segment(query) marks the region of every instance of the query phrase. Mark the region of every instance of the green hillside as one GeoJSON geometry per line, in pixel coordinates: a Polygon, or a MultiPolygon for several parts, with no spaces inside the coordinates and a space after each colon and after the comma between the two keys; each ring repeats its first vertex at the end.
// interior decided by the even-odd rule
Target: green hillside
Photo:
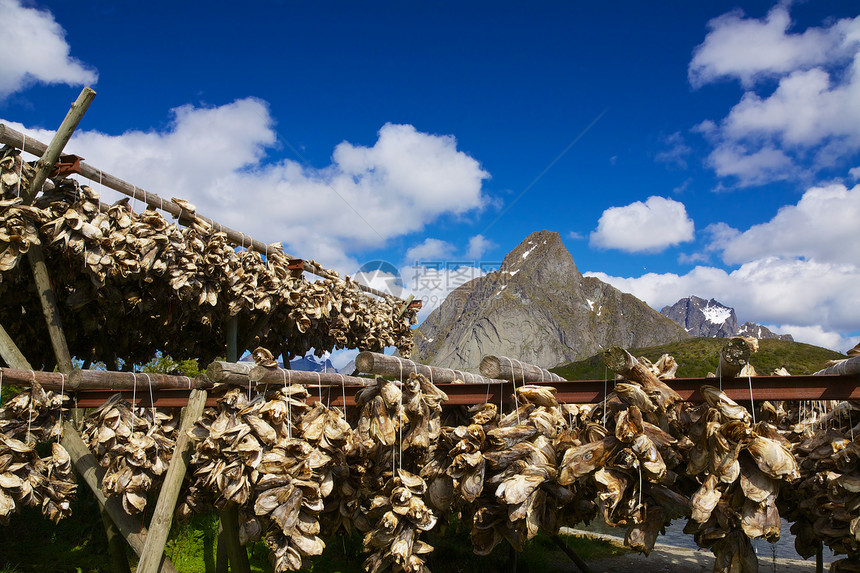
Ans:
{"type": "MultiPolygon", "coordinates": [[[[793,375],[810,374],[823,368],[827,360],[846,358],[843,354],[816,346],[796,342],[772,339],[759,340],[759,351],[751,355],[750,361],[760,375],[770,375],[775,368],[784,367],[793,375]]],[[[636,357],[643,356],[654,362],[666,352],[675,358],[679,365],[676,377],[704,377],[709,372],[716,372],[720,351],[727,339],[709,338],[693,338],[684,341],[651,347],[627,349],[636,357]]],[[[612,373],[607,372],[602,360],[602,353],[589,358],[551,369],[554,372],[568,380],[599,380],[612,377],[612,373]]]]}

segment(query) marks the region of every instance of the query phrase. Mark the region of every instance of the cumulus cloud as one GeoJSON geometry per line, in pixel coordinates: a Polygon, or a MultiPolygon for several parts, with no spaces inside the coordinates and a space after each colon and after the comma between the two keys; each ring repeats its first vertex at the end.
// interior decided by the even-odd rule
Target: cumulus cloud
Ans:
{"type": "MultiPolygon", "coordinates": [[[[857,266],[769,257],[747,263],[730,273],[718,268],[698,266],[685,275],[649,273],[639,277],[616,277],[601,273],[587,273],[643,300],[655,309],[659,309],[693,293],[704,298],[715,298],[721,302],[735,308],[741,320],[764,324],[793,325],[808,327],[818,327],[836,340],[847,340],[847,335],[855,330],[860,322],[860,293],[854,286],[860,278],[860,270],[857,266]]],[[[810,339],[804,339],[802,334],[812,332],[799,330],[795,339],[816,344],[810,339]]],[[[785,328],[784,332],[796,333],[785,328]]]]}
{"type": "Polygon", "coordinates": [[[738,79],[746,91],[721,122],[706,120],[697,129],[712,141],[714,148],[707,161],[720,177],[735,177],[739,186],[753,186],[783,179],[795,179],[844,162],[860,151],[860,109],[856,104],[860,96],[860,17],[839,20],[822,27],[811,27],[801,32],[792,32],[788,5],[779,4],[763,19],[746,18],[741,11],[733,11],[710,22],[710,30],[702,44],[696,48],[688,70],[690,81],[696,87],[722,79],[738,79]],[[778,81],[774,90],[763,80],[778,81]]]}
{"type": "MultiPolygon", "coordinates": [[[[178,196],[196,204],[200,213],[265,242],[282,241],[289,253],[347,272],[354,270],[357,262],[348,254],[384,245],[387,240],[422,230],[425,225],[444,215],[458,216],[484,208],[483,180],[489,176],[475,159],[457,149],[456,138],[419,132],[411,125],[384,124],[373,146],[362,146],[343,141],[333,150],[331,163],[318,170],[289,159],[273,160],[268,152],[278,139],[266,102],[248,97],[217,107],[183,106],[172,111],[172,119],[166,129],[158,131],[132,131],[117,135],[83,131],[77,132],[66,149],[86,158],[90,164],[164,197],[178,196]]],[[[49,141],[50,132],[29,131],[30,135],[49,141]]]]}
{"type": "Polygon", "coordinates": [[[746,87],[750,87],[758,80],[821,64],[844,53],[845,43],[852,40],[853,31],[860,21],[856,20],[842,20],[826,28],[811,28],[801,33],[790,33],[791,19],[787,5],[779,4],[771,9],[764,19],[745,18],[744,12],[737,9],[711,20],[708,24],[709,31],[703,43],[696,47],[688,72],[690,82],[695,87],[726,78],[737,78],[746,87]]]}
{"type": "Polygon", "coordinates": [[[604,211],[599,220],[597,229],[590,234],[590,244],[598,248],[623,250],[629,252],[658,252],[668,247],[693,240],[694,234],[694,224],[687,214],[684,204],[664,197],[652,196],[644,202],[638,201],[623,207],[612,207],[604,211]]]}
{"type": "Polygon", "coordinates": [[[18,0],[0,0],[0,19],[3,23],[3,32],[0,36],[0,100],[36,83],[77,85],[94,84],[97,80],[97,72],[91,67],[70,56],[70,48],[65,39],[65,32],[50,12],[24,6],[18,0]]]}
{"type": "Polygon", "coordinates": [[[729,264],[740,264],[768,256],[805,258],[823,262],[854,265],[860,262],[860,244],[857,240],[857,222],[860,218],[860,184],[850,189],[840,183],[808,189],[797,204],[782,207],[773,219],[742,232],[723,226],[715,228],[714,243],[722,252],[722,259],[729,264]]]}
{"type": "Polygon", "coordinates": [[[466,258],[474,260],[478,260],[482,258],[487,251],[497,246],[497,245],[480,234],[470,238],[467,252],[466,253],[466,258]]]}
{"type": "Polygon", "coordinates": [[[455,248],[451,243],[441,240],[433,238],[427,238],[421,243],[408,249],[405,257],[407,261],[423,261],[443,259],[447,259],[453,255],[455,248]]]}

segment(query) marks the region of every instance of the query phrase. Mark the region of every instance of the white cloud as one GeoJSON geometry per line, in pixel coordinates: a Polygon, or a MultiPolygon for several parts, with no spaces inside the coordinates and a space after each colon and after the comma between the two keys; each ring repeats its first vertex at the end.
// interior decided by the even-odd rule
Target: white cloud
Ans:
{"type": "Polygon", "coordinates": [[[857,223],[860,219],[860,184],[850,189],[841,184],[833,184],[809,189],[797,204],[782,207],[772,220],[754,226],[742,233],[727,227],[720,227],[719,236],[715,238],[716,247],[723,251],[722,258],[727,264],[739,264],[770,256],[813,259],[820,262],[855,265],[860,263],[860,243],[857,239],[857,223]]]}
{"type": "Polygon", "coordinates": [[[687,215],[684,204],[667,198],[652,196],[644,202],[638,201],[624,207],[612,207],[604,211],[598,223],[598,227],[590,236],[590,244],[599,248],[616,249],[631,252],[658,252],[670,246],[693,240],[694,234],[694,223],[687,215]]]}
{"type": "Polygon", "coordinates": [[[657,310],[692,293],[704,298],[715,298],[721,302],[735,308],[741,320],[767,324],[789,324],[807,327],[820,327],[823,332],[834,333],[843,338],[860,324],[860,292],[856,287],[860,278],[860,268],[852,265],[769,257],[746,263],[731,273],[713,267],[697,266],[685,275],[649,273],[635,278],[614,277],[603,273],[588,273],[640,298],[657,310]]]}
{"type": "Polygon", "coordinates": [[[454,245],[445,241],[433,238],[427,238],[421,243],[408,249],[404,258],[410,262],[433,261],[441,259],[446,259],[452,256],[455,250],[454,245]]]}
{"type": "Polygon", "coordinates": [[[24,6],[18,0],[0,0],[0,20],[3,24],[3,32],[0,36],[0,100],[35,83],[76,85],[93,84],[98,80],[96,70],[69,56],[70,48],[65,39],[65,32],[50,12],[24,6]]]}
{"type": "Polygon", "coordinates": [[[739,186],[759,185],[774,181],[799,178],[848,161],[860,151],[860,89],[860,17],[839,20],[825,26],[808,28],[801,32],[792,32],[788,5],[778,4],[762,20],[747,18],[738,10],[711,21],[705,41],[696,49],[688,70],[691,83],[696,87],[724,78],[738,78],[745,89],[744,95],[721,122],[706,120],[697,127],[715,146],[707,161],[719,177],[735,177],[739,186]],[[761,80],[778,80],[775,90],[761,80]]]}
{"type": "Polygon", "coordinates": [[[836,57],[844,56],[846,47],[857,40],[856,31],[860,23],[860,18],[841,20],[828,27],[810,28],[801,33],[790,33],[791,19],[787,5],[779,4],[771,9],[763,20],[746,18],[741,10],[735,10],[714,19],[707,24],[710,29],[703,43],[696,48],[688,71],[690,83],[696,87],[724,78],[738,78],[745,87],[750,87],[758,80],[822,64],[836,57]]]}
{"type": "Polygon", "coordinates": [[[667,147],[662,151],[658,152],[655,156],[655,160],[680,169],[688,169],[687,159],[692,152],[692,148],[688,146],[680,132],[676,132],[661,138],[661,142],[667,147]]]}
{"type": "Polygon", "coordinates": [[[467,252],[466,253],[466,258],[471,259],[476,261],[482,258],[487,251],[497,246],[497,245],[480,234],[470,238],[467,252]]]}
{"type": "MultiPolygon", "coordinates": [[[[347,254],[382,245],[389,239],[422,230],[425,225],[445,215],[463,215],[483,208],[485,200],[481,185],[488,175],[476,160],[456,148],[456,138],[422,133],[411,126],[387,124],[380,129],[375,145],[367,147],[344,142],[335,147],[331,164],[317,171],[289,159],[273,160],[266,153],[278,140],[266,102],[249,97],[219,107],[184,106],[173,110],[173,119],[164,131],[133,131],[118,135],[77,131],[66,150],[85,157],[88,163],[166,198],[181,197],[195,203],[200,213],[265,242],[282,241],[291,255],[318,260],[321,264],[349,273],[356,268],[356,260],[347,254]]],[[[50,140],[51,133],[30,131],[43,141],[50,140]]]]}
{"type": "MultiPolygon", "coordinates": [[[[795,341],[801,342],[835,350],[844,353],[860,341],[860,337],[852,336],[844,336],[835,332],[826,331],[819,326],[803,326],[787,324],[776,326],[768,326],[769,329],[778,334],[791,334],[795,341]]],[[[822,369],[826,366],[822,363],[821,367],[822,369]]]]}

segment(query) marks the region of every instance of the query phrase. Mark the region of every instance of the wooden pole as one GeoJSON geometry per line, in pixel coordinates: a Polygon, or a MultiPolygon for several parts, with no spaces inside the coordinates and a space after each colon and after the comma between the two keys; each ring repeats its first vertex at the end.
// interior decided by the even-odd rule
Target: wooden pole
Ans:
{"type": "Polygon", "coordinates": [[[604,362],[608,369],[628,379],[639,383],[647,390],[653,390],[659,392],[661,406],[665,407],[672,403],[681,401],[681,396],[674,390],[656,376],[626,350],[616,345],[604,351],[603,356],[604,362]]]}
{"type": "MultiPolygon", "coordinates": [[[[72,461],[78,472],[83,478],[128,543],[137,554],[141,556],[147,536],[147,530],[138,519],[125,513],[119,497],[106,497],[101,489],[101,484],[105,471],[98,463],[94,455],[90,452],[77,431],[71,423],[66,421],[63,428],[63,436],[61,443],[69,453],[72,461]]],[[[172,573],[177,571],[169,559],[163,556],[159,571],[166,573],[172,573]]]]}
{"type": "Polygon", "coordinates": [[[140,373],[75,369],[68,375],[58,372],[35,371],[22,368],[0,368],[4,380],[20,386],[30,386],[34,380],[47,390],[70,392],[81,390],[128,391],[152,387],[154,390],[177,389],[186,390],[211,388],[212,385],[204,375],[194,378],[155,373],[140,373]]]}
{"type": "Polygon", "coordinates": [[[55,164],[97,93],[89,87],[85,87],[71,107],[49,145],[41,155],[41,159],[37,163],[35,175],[31,181],[29,187],[22,192],[22,197],[25,203],[32,203],[36,195],[41,189],[48,176],[55,168],[55,164]]]}
{"type": "Polygon", "coordinates": [[[482,375],[487,377],[514,381],[516,383],[545,382],[562,381],[563,378],[541,367],[503,356],[488,355],[482,358],[479,369],[482,375]]]}
{"type": "Polygon", "coordinates": [[[814,373],[816,375],[836,374],[843,375],[856,375],[860,374],[860,356],[856,356],[841,360],[825,368],[814,373]]]}
{"type": "Polygon", "coordinates": [[[18,368],[26,370],[32,370],[32,367],[2,325],[0,325],[0,356],[9,367],[14,368],[18,368]]]}
{"type": "MultiPolygon", "coordinates": [[[[173,201],[164,199],[155,194],[126,182],[117,177],[93,167],[82,161],[79,165],[81,175],[92,181],[97,181],[102,185],[143,202],[153,208],[167,212],[183,221],[187,221],[190,214],[173,201]]],[[[228,239],[236,245],[242,245],[263,254],[274,252],[272,247],[245,234],[222,225],[216,221],[196,213],[196,217],[226,235],[228,239]]],[[[0,124],[0,143],[14,146],[34,155],[41,156],[48,147],[43,143],[28,137],[4,124],[0,124]]],[[[302,260],[303,271],[325,278],[336,278],[333,274],[315,262],[302,260]]],[[[359,290],[390,300],[400,300],[387,293],[356,283],[359,290]]],[[[292,259],[297,258],[285,253],[285,257],[292,259]]]]}
{"type": "Polygon", "coordinates": [[[237,362],[213,361],[206,369],[206,375],[212,383],[219,384],[224,383],[236,385],[247,385],[251,371],[255,366],[253,362],[237,362]]]}
{"type": "Polygon", "coordinates": [[[57,300],[50,281],[41,246],[33,243],[27,253],[44,317],[59,370],[67,374],[71,372],[73,365],[61,321],[57,300]]]}
{"type": "Polygon", "coordinates": [[[590,569],[584,561],[571,549],[567,545],[557,534],[551,536],[552,541],[572,560],[582,573],[591,573],[590,569]]]}
{"type": "Polygon", "coordinates": [[[356,369],[361,372],[398,378],[402,375],[404,379],[412,372],[424,375],[434,383],[451,383],[458,379],[468,383],[506,383],[506,380],[492,379],[462,371],[419,364],[407,359],[371,352],[365,351],[359,353],[355,360],[356,369]]]}
{"type": "Polygon", "coordinates": [[[723,347],[721,351],[717,374],[718,378],[726,379],[735,378],[749,361],[751,350],[749,345],[742,337],[731,337],[723,347]]]}
{"type": "Polygon", "coordinates": [[[176,443],[168,468],[163,481],[137,569],[137,573],[157,573],[167,539],[169,534],[175,507],[188,466],[191,453],[192,443],[186,432],[202,414],[205,407],[207,395],[206,390],[192,390],[188,404],[183,413],[176,443]]]}
{"type": "MultiPolygon", "coordinates": [[[[54,352],[60,371],[67,374],[71,372],[73,365],[61,322],[59,310],[44,260],[41,244],[33,243],[27,253],[54,352]]],[[[34,176],[27,188],[21,192],[25,203],[31,203],[54,168],[56,162],[96,94],[91,88],[85,87],[74,103],[38,162],[34,176]]]]}
{"type": "Polygon", "coordinates": [[[305,371],[275,368],[269,368],[262,366],[255,366],[251,369],[250,376],[245,380],[245,384],[254,383],[259,386],[268,385],[282,385],[293,383],[309,386],[319,385],[324,386],[372,386],[376,384],[372,379],[349,376],[328,372],[305,371]]]}

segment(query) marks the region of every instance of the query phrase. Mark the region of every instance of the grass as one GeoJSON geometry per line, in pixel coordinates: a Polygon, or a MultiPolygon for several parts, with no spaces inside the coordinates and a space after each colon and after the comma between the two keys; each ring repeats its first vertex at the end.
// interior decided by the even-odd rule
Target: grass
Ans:
{"type": "MultiPolygon", "coordinates": [[[[826,361],[846,357],[838,352],[802,343],[773,339],[759,340],[760,350],[750,356],[750,362],[760,375],[769,375],[775,368],[784,367],[793,375],[810,374],[825,367],[826,361]]],[[[720,351],[727,340],[714,338],[693,338],[679,342],[646,348],[634,348],[629,350],[635,357],[644,356],[655,363],[665,352],[674,357],[679,365],[676,377],[704,377],[709,372],[716,372],[720,351]]],[[[550,370],[569,380],[601,380],[614,377],[612,373],[606,370],[600,353],[589,358],[550,370]]]]}
{"type": "MultiPolygon", "coordinates": [[[[79,573],[99,573],[111,571],[106,541],[99,512],[93,496],[81,488],[78,501],[73,504],[74,515],[56,525],[43,518],[37,509],[27,508],[13,517],[9,526],[0,529],[0,573],[60,572],[79,573]]],[[[453,517],[421,538],[435,547],[427,561],[428,568],[437,573],[488,573],[510,571],[513,558],[517,561],[518,570],[539,573],[555,571],[569,560],[555,545],[550,537],[542,534],[527,542],[522,553],[514,554],[506,542],[500,542],[488,556],[478,556],[473,553],[468,530],[453,517]]],[[[165,551],[177,569],[186,573],[209,573],[215,571],[215,553],[218,525],[217,515],[197,515],[187,524],[174,526],[165,551]]],[[[359,573],[368,554],[363,552],[361,533],[326,538],[326,547],[323,554],[308,561],[305,570],[314,573],[359,573]]],[[[564,542],[584,560],[591,561],[623,553],[623,549],[607,541],[561,535],[564,542]]],[[[251,570],[260,573],[271,573],[267,547],[262,541],[248,547],[251,570]]],[[[136,557],[127,549],[132,568],[136,563],[136,557]]]]}

